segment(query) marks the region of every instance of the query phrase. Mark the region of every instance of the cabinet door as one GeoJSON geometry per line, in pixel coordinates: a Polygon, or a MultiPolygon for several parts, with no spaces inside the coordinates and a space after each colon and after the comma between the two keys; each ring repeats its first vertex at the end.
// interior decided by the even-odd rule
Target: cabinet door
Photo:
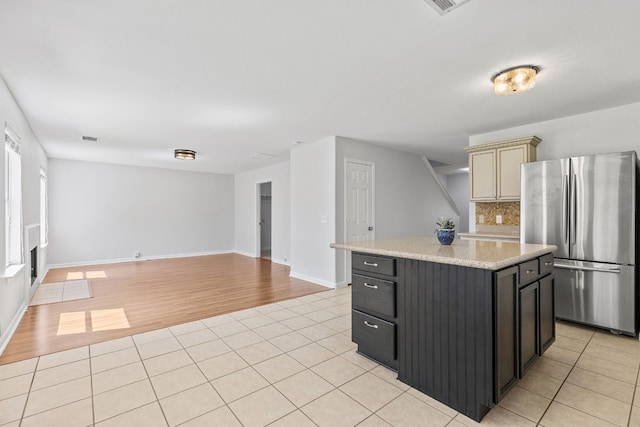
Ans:
{"type": "Polygon", "coordinates": [[[499,402],[502,397],[517,381],[518,369],[517,322],[518,267],[512,267],[495,273],[495,331],[496,343],[495,341],[496,377],[495,401],[499,402]]]}
{"type": "Polygon", "coordinates": [[[550,275],[540,280],[539,282],[540,304],[540,355],[555,341],[555,321],[554,298],[554,275],[550,275]]]}
{"type": "Polygon", "coordinates": [[[539,308],[539,282],[535,282],[519,290],[519,322],[520,350],[519,354],[520,364],[520,377],[522,377],[526,371],[538,357],[539,353],[539,324],[538,320],[539,308]]]}
{"type": "Polygon", "coordinates": [[[470,196],[471,200],[495,200],[496,196],[496,150],[474,152],[469,154],[470,176],[470,196]]]}
{"type": "Polygon", "coordinates": [[[498,166],[497,167],[497,200],[519,200],[520,196],[520,174],[521,164],[528,161],[528,145],[502,148],[497,149],[498,166]]]}

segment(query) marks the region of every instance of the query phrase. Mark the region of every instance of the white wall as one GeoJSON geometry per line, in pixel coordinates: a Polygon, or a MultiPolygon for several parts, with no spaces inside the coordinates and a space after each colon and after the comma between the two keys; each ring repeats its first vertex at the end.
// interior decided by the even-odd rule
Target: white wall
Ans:
{"type": "Polygon", "coordinates": [[[459,174],[446,175],[446,187],[449,194],[460,212],[460,216],[459,220],[456,224],[456,231],[459,233],[468,232],[469,228],[469,173],[461,173],[459,174]]]}
{"type": "Polygon", "coordinates": [[[49,231],[50,265],[58,265],[99,262],[113,260],[131,260],[135,251],[141,252],[142,258],[153,258],[232,251],[234,244],[234,179],[232,175],[191,172],[55,159],[50,159],[48,172],[50,223],[49,231]]]}
{"type": "MultiPolygon", "coordinates": [[[[384,239],[413,236],[434,236],[435,222],[439,216],[452,217],[458,224],[459,218],[433,176],[420,156],[337,136],[336,141],[336,164],[337,169],[336,188],[336,241],[342,242],[346,241],[345,228],[346,221],[344,213],[344,165],[345,159],[356,159],[375,163],[375,239],[384,239]]],[[[337,282],[348,281],[348,276],[345,251],[338,251],[337,282]]]]}
{"type": "Polygon", "coordinates": [[[640,102],[624,106],[603,110],[515,127],[484,134],[474,135],[469,138],[469,145],[475,145],[534,135],[540,137],[542,141],[537,148],[538,160],[556,159],[579,155],[586,155],[635,150],[640,149],[640,102]]]}
{"type": "Polygon", "coordinates": [[[290,157],[291,201],[291,276],[330,287],[334,287],[336,283],[336,251],[328,246],[335,241],[336,219],[336,146],[335,137],[330,137],[320,141],[299,145],[291,150],[290,157]]]}
{"type": "MultiPolygon", "coordinates": [[[[2,78],[0,76],[0,127],[4,140],[4,126],[6,121],[21,138],[22,144],[21,162],[22,176],[23,226],[39,223],[40,187],[40,168],[47,169],[47,158],[37,138],[33,133],[20,108],[17,104],[2,78]]],[[[0,352],[4,349],[23,314],[31,295],[37,286],[30,287],[30,269],[28,265],[17,274],[8,278],[4,268],[0,268],[3,274],[0,278],[0,352]]],[[[5,227],[0,226],[0,258],[1,266],[5,266],[5,227]]],[[[0,166],[0,187],[4,192],[4,156],[0,166]]],[[[47,247],[40,248],[41,265],[47,265],[47,247]]],[[[4,225],[4,202],[0,208],[0,216],[4,225]]],[[[25,253],[25,262],[29,261],[25,253]]],[[[40,270],[40,279],[44,272],[40,270]]]]}
{"type": "Polygon", "coordinates": [[[344,159],[349,158],[367,161],[375,163],[375,203],[376,239],[383,239],[412,236],[434,236],[435,222],[439,216],[452,217],[456,222],[459,218],[443,194],[438,184],[420,156],[346,138],[337,137],[337,166],[338,170],[336,183],[337,223],[340,224],[337,237],[341,242],[345,240],[344,229],[345,220],[344,213],[344,159]]]}
{"type": "Polygon", "coordinates": [[[254,257],[260,256],[257,244],[258,227],[257,208],[258,183],[272,181],[272,227],[271,240],[272,261],[283,264],[289,264],[291,258],[290,253],[290,166],[289,162],[282,163],[247,172],[236,174],[234,178],[235,182],[235,252],[254,257]]]}

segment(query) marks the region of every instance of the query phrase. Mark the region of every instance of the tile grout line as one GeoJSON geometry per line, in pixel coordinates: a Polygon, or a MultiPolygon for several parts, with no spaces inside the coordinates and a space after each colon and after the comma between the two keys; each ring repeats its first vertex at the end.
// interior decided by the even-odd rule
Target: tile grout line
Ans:
{"type": "MultiPolygon", "coordinates": [[[[596,333],[595,329],[592,334],[583,349],[580,353],[580,355],[573,364],[569,372],[564,379],[558,390],[554,395],[550,403],[545,410],[536,425],[537,426],[545,427],[540,423],[548,411],[552,403],[557,401],[555,400],[560,391],[567,381],[569,377],[575,368],[578,362],[593,339],[596,333]]],[[[560,402],[557,402],[559,404],[564,405],[570,408],[579,412],[612,424],[611,422],[603,419],[597,416],[590,414],[578,409],[560,402]]],[[[631,411],[633,408],[633,399],[632,401],[629,416],[630,418],[631,411]]],[[[597,392],[593,392],[606,397],[610,397],[603,394],[597,392]]],[[[584,388],[577,385],[571,383],[567,383],[577,387],[584,388]]],[[[591,391],[593,390],[586,389],[585,390],[591,391]]],[[[587,370],[591,373],[593,371],[587,370]]]]}
{"type": "MultiPolygon", "coordinates": [[[[199,364],[195,360],[184,345],[180,341],[175,333],[169,329],[169,330],[179,342],[183,350],[191,360],[201,374],[206,380],[206,384],[209,384],[217,395],[219,396],[223,403],[223,405],[210,411],[200,414],[195,417],[185,421],[180,424],[183,424],[198,418],[202,416],[215,411],[225,406],[233,415],[238,422],[242,425],[239,419],[235,413],[228,405],[228,404],[220,394],[213,384],[211,382],[207,376],[202,370],[199,364]]],[[[220,340],[224,343],[224,340],[216,334],[213,330],[203,323],[204,326],[209,330],[220,340]]],[[[231,349],[232,352],[235,352],[235,350],[231,349]]],[[[159,402],[161,408],[162,410],[162,406],[159,402]]],[[[242,357],[239,354],[238,357],[242,357]]],[[[204,360],[209,360],[208,358],[204,360]]],[[[167,422],[168,426],[170,424],[167,422]]]]}
{"type": "MultiPolygon", "coordinates": [[[[246,363],[247,363],[249,368],[250,368],[258,375],[265,380],[268,385],[253,391],[247,395],[238,398],[230,402],[225,402],[225,404],[238,420],[241,423],[237,415],[229,405],[230,404],[239,400],[247,396],[270,387],[271,387],[292,405],[295,409],[292,411],[275,420],[268,424],[274,423],[296,411],[301,409],[294,403],[285,395],[270,381],[255,368],[253,363],[249,363],[249,361],[242,357],[243,356],[236,351],[242,348],[248,347],[257,343],[235,349],[231,350],[246,363]]],[[[282,352],[281,354],[268,358],[257,363],[261,363],[273,359],[282,355],[287,355],[289,352],[282,352]]],[[[304,370],[293,374],[280,380],[281,381],[297,374],[304,371],[304,370]]],[[[265,342],[269,342],[269,339],[264,338],[262,335],[258,334],[265,342]]],[[[274,322],[286,327],[286,326],[281,324],[281,323],[273,318],[274,322]]],[[[231,375],[235,372],[233,372],[218,378],[222,378],[229,375],[231,375]]],[[[300,314],[296,312],[297,316],[305,316],[300,314]]],[[[270,317],[268,314],[262,313],[261,314],[270,317]]],[[[301,411],[307,419],[309,417],[301,411]]],[[[305,366],[305,370],[310,370],[310,369],[305,366]]],[[[249,330],[253,331],[255,328],[250,328],[249,330]]],[[[217,392],[214,385],[211,384],[214,389],[217,392]]],[[[290,330],[293,332],[297,332],[294,330],[290,330]]],[[[282,335],[277,335],[275,338],[282,335]]],[[[317,424],[311,420],[314,424],[318,425],[317,424]]],[[[244,324],[240,319],[239,321],[244,324]]],[[[284,335],[290,332],[286,332],[284,335]]],[[[316,341],[312,341],[313,344],[316,341]]],[[[208,381],[211,383],[212,380],[208,381]]]]}
{"type": "MultiPolygon", "coordinates": [[[[573,371],[578,361],[583,354],[595,334],[593,330],[589,339],[580,353],[580,354],[576,360],[571,366],[571,368],[554,394],[550,401],[549,405],[545,409],[538,421],[536,422],[536,426],[542,426],[541,423],[552,404],[552,403],[556,401],[556,398],[562,388],[573,371]]],[[[571,409],[577,410],[575,407],[571,409]]]]}
{"type": "MultiPolygon", "coordinates": [[[[33,383],[35,380],[35,376],[38,371],[37,366],[39,365],[41,356],[37,356],[38,360],[32,381],[30,385],[30,389],[28,392],[28,396],[20,422],[22,424],[26,410],[27,405],[32,392],[39,392],[47,389],[53,387],[85,378],[91,375],[91,374],[68,380],[61,381],[61,382],[49,385],[36,390],[32,390],[33,383]]],[[[61,408],[68,405],[76,403],[88,398],[87,396],[86,398],[82,398],[52,407],[43,411],[34,413],[28,416],[27,418],[42,414],[53,410],[61,408]]],[[[41,372],[51,369],[62,367],[62,366],[83,361],[84,359],[77,360],[63,363],[43,369],[41,372]]],[[[80,347],[77,348],[86,347],[84,346],[80,347]]]]}
{"type": "MultiPolygon", "coordinates": [[[[640,369],[638,373],[636,376],[636,382],[634,385],[633,394],[632,392],[631,406],[627,422],[627,426],[631,426],[631,420],[634,409],[635,396],[636,396],[638,385],[638,380],[640,377],[640,369]]],[[[640,363],[639,361],[637,368],[638,370],[640,367],[640,363]]]]}
{"type": "MultiPolygon", "coordinates": [[[[130,335],[131,339],[133,343],[143,368],[147,377],[146,379],[149,383],[156,399],[157,404],[160,409],[164,419],[168,427],[170,424],[166,416],[165,412],[160,403],[160,400],[158,396],[148,371],[139,350],[138,345],[133,338],[133,335],[130,335]]],[[[122,413],[123,414],[117,414],[110,418],[115,417],[142,407],[146,406],[147,404],[141,406],[122,413]]]]}
{"type": "Polygon", "coordinates": [[[24,419],[25,418],[26,408],[29,402],[29,400],[31,396],[31,390],[33,386],[34,380],[35,382],[35,377],[39,363],[40,363],[40,357],[37,358],[36,364],[34,368],[32,377],[27,394],[27,399],[26,397],[25,401],[19,421],[19,426],[21,426],[24,419]]]}
{"type": "MultiPolygon", "coordinates": [[[[299,410],[300,410],[303,415],[312,422],[317,425],[313,420],[310,420],[308,416],[293,402],[276,387],[275,383],[273,383],[261,374],[254,366],[255,364],[251,363],[239,354],[238,350],[248,347],[257,343],[252,344],[235,349],[231,348],[231,352],[233,352],[240,358],[258,375],[265,380],[268,385],[253,391],[247,395],[242,396],[230,402],[227,402],[223,400],[228,408],[234,415],[237,419],[237,416],[233,410],[228,405],[232,403],[242,399],[249,395],[265,389],[271,387],[277,392],[292,405],[296,409],[271,422],[273,423],[299,410]]],[[[277,382],[283,381],[305,371],[309,371],[317,375],[311,368],[301,364],[305,368],[301,371],[297,372],[285,377],[278,380],[277,382]]],[[[327,348],[318,342],[318,340],[314,340],[305,345],[315,344],[319,345],[323,348],[330,352],[335,356],[331,358],[340,357],[340,354],[337,354],[333,351],[327,348]]],[[[329,393],[340,389],[327,381],[333,388],[333,389],[317,397],[309,402],[305,403],[305,406],[329,393]]],[[[273,359],[282,355],[288,355],[289,352],[285,352],[279,349],[282,353],[272,357],[266,359],[257,363],[261,363],[273,359]]],[[[267,314],[260,312],[260,314],[242,319],[233,318],[237,321],[244,324],[242,321],[248,319],[252,317],[256,317],[259,315],[266,315],[267,317],[271,317],[267,314]]],[[[342,335],[342,332],[334,331],[335,333],[321,339],[325,339],[334,336],[338,335],[342,335]]],[[[263,339],[259,342],[270,342],[270,340],[259,334],[258,335],[263,339]]],[[[299,330],[292,330],[284,334],[278,335],[271,338],[277,338],[278,336],[285,335],[292,332],[296,332],[299,330]]],[[[294,311],[297,316],[301,316],[306,317],[306,315],[314,311],[312,311],[305,314],[298,313],[294,311]]],[[[218,378],[222,378],[231,375],[240,370],[237,370],[218,378]]],[[[212,383],[213,380],[207,380],[218,394],[219,394],[215,387],[212,383]]],[[[274,319],[274,324],[276,323],[286,327],[279,321],[274,319]]],[[[374,413],[367,408],[364,409],[372,413],[370,416],[374,413]]],[[[254,331],[255,328],[249,328],[250,331],[254,331]]],[[[366,371],[357,376],[364,375],[367,371],[366,371]]],[[[290,350],[293,351],[304,346],[290,350]]],[[[308,304],[312,304],[310,303],[304,303],[299,305],[308,304]]],[[[317,309],[315,311],[319,311],[323,309],[317,309]]],[[[224,343],[224,338],[220,338],[224,343]]],[[[350,362],[343,358],[342,358],[346,362],[350,362]]],[[[327,380],[321,377],[320,378],[326,381],[327,380]]],[[[318,324],[323,322],[315,322],[318,324]]],[[[310,339],[306,335],[305,338],[310,339]]],[[[299,364],[300,362],[294,358],[299,364]]],[[[197,366],[197,362],[193,361],[197,366]]],[[[201,371],[204,376],[207,376],[201,371]]],[[[337,315],[336,317],[341,317],[337,315]]],[[[245,367],[241,369],[246,369],[245,367]]],[[[356,378],[350,379],[352,380],[356,378]]],[[[202,414],[198,416],[202,416],[202,414]]]]}
{"type": "Polygon", "coordinates": [[[91,394],[91,398],[92,420],[92,424],[94,427],[96,423],[95,406],[95,398],[93,383],[93,375],[92,358],[91,347],[90,345],[86,347],[88,347],[89,363],[90,388],[91,394]]]}

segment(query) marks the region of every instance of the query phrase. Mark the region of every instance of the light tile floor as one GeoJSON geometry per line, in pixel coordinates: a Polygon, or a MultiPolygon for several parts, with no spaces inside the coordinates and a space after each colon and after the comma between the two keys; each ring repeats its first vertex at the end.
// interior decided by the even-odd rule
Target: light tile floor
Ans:
{"type": "Polygon", "coordinates": [[[75,280],[71,281],[41,284],[32,299],[29,305],[32,306],[46,304],[82,299],[91,298],[91,294],[87,280],[75,280]]]}
{"type": "MultiPolygon", "coordinates": [[[[351,340],[350,287],[276,303],[6,365],[0,366],[0,425],[5,426],[297,426],[473,426],[477,423],[398,381],[395,373],[357,354],[351,340]]],[[[486,416],[481,426],[640,426],[640,403],[638,383],[640,344],[637,340],[565,323],[557,323],[557,341],[532,367],[523,380],[486,416]]]]}

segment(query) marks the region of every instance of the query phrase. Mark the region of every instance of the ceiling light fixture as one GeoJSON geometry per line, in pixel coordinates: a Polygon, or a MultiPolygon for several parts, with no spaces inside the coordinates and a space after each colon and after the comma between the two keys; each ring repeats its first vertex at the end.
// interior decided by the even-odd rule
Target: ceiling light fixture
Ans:
{"type": "Polygon", "coordinates": [[[531,65],[527,65],[509,68],[498,73],[491,78],[494,85],[494,90],[496,95],[512,95],[527,91],[534,87],[537,74],[540,70],[539,67],[531,65]]]}
{"type": "Polygon", "coordinates": [[[196,156],[196,152],[192,150],[186,149],[175,149],[174,155],[176,159],[183,160],[195,160],[196,156]]]}

